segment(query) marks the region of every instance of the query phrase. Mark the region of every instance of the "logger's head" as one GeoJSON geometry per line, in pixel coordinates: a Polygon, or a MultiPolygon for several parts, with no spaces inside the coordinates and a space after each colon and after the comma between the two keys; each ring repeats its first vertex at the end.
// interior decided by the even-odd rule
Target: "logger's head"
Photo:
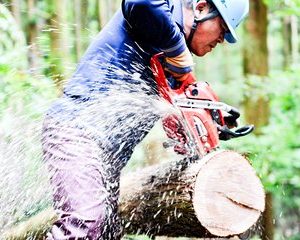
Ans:
{"type": "Polygon", "coordinates": [[[185,11],[185,29],[187,41],[191,51],[197,55],[202,56],[211,51],[218,43],[222,43],[225,40],[230,43],[235,43],[237,40],[237,35],[235,30],[249,12],[249,0],[184,0],[185,9],[189,9],[191,11],[185,11]]]}

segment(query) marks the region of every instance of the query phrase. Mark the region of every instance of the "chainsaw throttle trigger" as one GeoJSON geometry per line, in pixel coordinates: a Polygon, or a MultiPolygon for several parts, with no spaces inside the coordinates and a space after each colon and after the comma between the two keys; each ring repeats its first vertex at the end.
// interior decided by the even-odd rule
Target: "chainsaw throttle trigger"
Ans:
{"type": "Polygon", "coordinates": [[[219,135],[219,139],[224,140],[228,140],[234,138],[245,136],[251,133],[254,129],[254,125],[247,125],[237,129],[234,131],[230,130],[226,125],[224,126],[220,126],[218,127],[219,135]]]}

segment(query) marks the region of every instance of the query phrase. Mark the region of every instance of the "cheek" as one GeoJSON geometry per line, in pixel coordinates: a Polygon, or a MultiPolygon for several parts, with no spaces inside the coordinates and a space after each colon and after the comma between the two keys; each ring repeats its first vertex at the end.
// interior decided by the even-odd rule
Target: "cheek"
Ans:
{"type": "Polygon", "coordinates": [[[207,24],[203,24],[199,30],[201,30],[202,36],[203,36],[203,40],[204,44],[210,44],[214,42],[220,37],[221,33],[220,25],[217,21],[217,18],[215,21],[211,21],[205,22],[207,24]]]}
{"type": "Polygon", "coordinates": [[[195,40],[194,44],[191,45],[192,51],[196,56],[203,56],[207,53],[211,51],[211,47],[208,45],[197,43],[195,40]]]}
{"type": "Polygon", "coordinates": [[[191,44],[192,51],[195,55],[200,56],[202,56],[206,54],[206,53],[211,51],[211,47],[209,45],[214,41],[214,37],[208,32],[204,33],[206,34],[197,34],[193,39],[193,40],[191,44]]]}
{"type": "Polygon", "coordinates": [[[193,53],[198,56],[202,56],[211,51],[211,47],[210,46],[211,44],[215,44],[219,37],[221,33],[221,28],[220,30],[219,24],[216,23],[216,21],[207,21],[200,25],[199,24],[192,41],[191,46],[193,53]]]}

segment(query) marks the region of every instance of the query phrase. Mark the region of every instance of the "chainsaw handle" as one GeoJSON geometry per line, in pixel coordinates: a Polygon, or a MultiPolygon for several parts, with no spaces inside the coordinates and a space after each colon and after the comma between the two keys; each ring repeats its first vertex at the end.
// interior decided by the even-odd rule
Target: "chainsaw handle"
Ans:
{"type": "Polygon", "coordinates": [[[251,133],[254,129],[254,125],[246,125],[242,127],[235,130],[234,132],[236,137],[239,137],[247,135],[251,133]]]}
{"type": "Polygon", "coordinates": [[[226,125],[224,126],[220,126],[218,127],[219,133],[219,138],[222,140],[228,140],[234,138],[241,137],[250,134],[254,129],[254,125],[247,125],[237,129],[237,130],[234,131],[230,130],[226,125]]]}
{"type": "Polygon", "coordinates": [[[240,113],[236,108],[232,107],[231,108],[228,112],[232,117],[233,120],[237,120],[240,116],[240,113]]]}

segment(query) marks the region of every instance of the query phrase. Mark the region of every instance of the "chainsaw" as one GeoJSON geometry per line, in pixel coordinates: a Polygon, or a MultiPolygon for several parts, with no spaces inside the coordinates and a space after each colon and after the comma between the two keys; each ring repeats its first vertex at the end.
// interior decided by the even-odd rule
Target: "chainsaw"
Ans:
{"type": "MultiPolygon", "coordinates": [[[[253,131],[254,125],[247,125],[233,131],[229,128],[235,123],[240,116],[239,111],[235,108],[220,101],[207,82],[183,83],[175,89],[171,87],[170,82],[172,76],[165,71],[163,65],[164,54],[160,53],[152,57],[150,63],[151,67],[158,89],[159,95],[172,105],[176,109],[179,114],[171,115],[165,119],[169,122],[171,116],[171,121],[175,122],[174,126],[179,134],[172,136],[170,141],[164,143],[164,147],[176,147],[182,150],[181,152],[192,159],[198,159],[218,148],[221,140],[227,140],[247,135],[253,131]]],[[[168,130],[165,129],[170,138],[168,130]]]]}

